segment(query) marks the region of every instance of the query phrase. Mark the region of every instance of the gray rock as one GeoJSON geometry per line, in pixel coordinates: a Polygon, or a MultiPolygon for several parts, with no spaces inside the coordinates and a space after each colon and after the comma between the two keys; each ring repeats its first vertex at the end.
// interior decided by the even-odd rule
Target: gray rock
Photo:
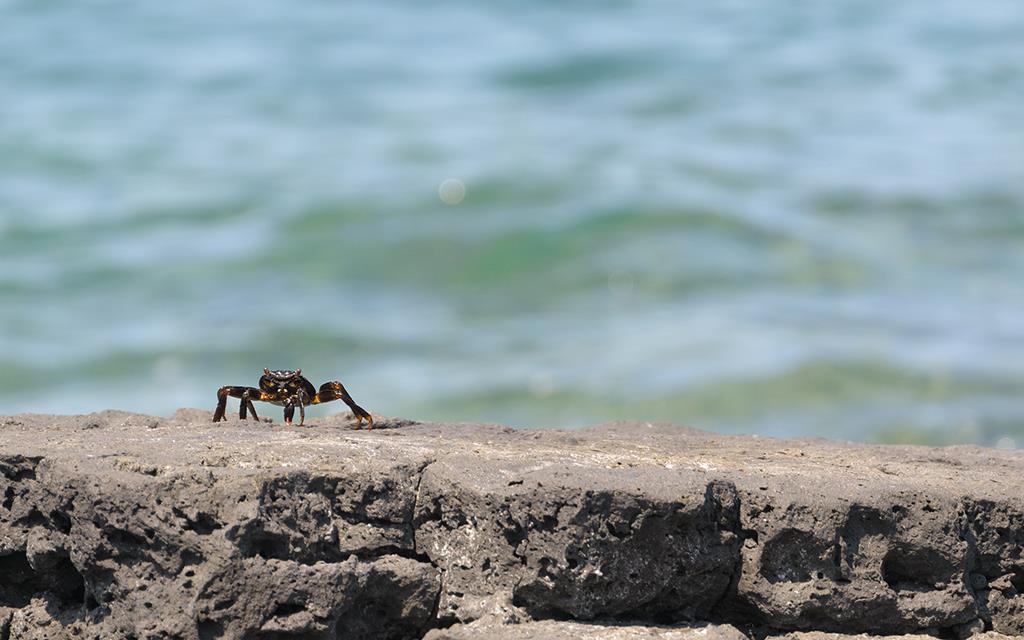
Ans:
{"type": "Polygon", "coordinates": [[[882,638],[892,638],[900,640],[935,640],[935,636],[920,634],[914,634],[894,636],[881,636],[865,634],[847,634],[820,632],[794,632],[779,636],[770,636],[767,640],[882,640],[882,638]]]}
{"type": "Polygon", "coordinates": [[[199,638],[282,636],[309,638],[400,638],[420,635],[430,621],[439,586],[436,569],[424,563],[395,556],[386,556],[367,562],[353,557],[343,562],[307,565],[285,560],[266,560],[256,557],[230,563],[205,583],[197,595],[195,614],[199,638]]]}
{"type": "Polygon", "coordinates": [[[510,634],[530,633],[543,620],[609,621],[586,633],[691,633],[674,625],[702,622],[793,632],[895,634],[937,632],[962,638],[987,628],[1006,635],[1024,634],[1024,494],[1024,453],[976,448],[889,447],[713,435],[669,425],[618,423],[577,431],[521,431],[493,425],[428,424],[381,418],[375,431],[355,431],[347,417],[330,417],[302,427],[240,421],[212,424],[207,411],[184,410],[167,419],[116,412],[79,416],[18,415],[0,420],[0,638],[299,638],[420,637],[427,633],[471,633],[487,624],[510,634]]]}
{"type": "Polygon", "coordinates": [[[490,619],[483,619],[467,625],[457,625],[441,630],[434,630],[428,633],[424,640],[472,640],[486,638],[490,640],[748,640],[748,636],[729,625],[676,626],[678,627],[634,625],[618,623],[593,624],[565,621],[539,621],[516,624],[506,624],[490,619]]]}
{"type": "Polygon", "coordinates": [[[499,612],[514,616],[518,608],[531,617],[569,616],[581,619],[625,615],[645,619],[703,619],[710,615],[712,607],[725,596],[735,571],[739,539],[734,532],[737,510],[735,491],[727,484],[711,483],[690,473],[650,469],[642,479],[646,487],[636,486],[640,476],[609,474],[603,469],[581,467],[565,461],[506,463],[497,470],[488,459],[469,455],[447,457],[425,470],[416,517],[418,548],[444,570],[446,578],[440,612],[462,620],[499,612]]]}
{"type": "MultiPolygon", "coordinates": [[[[915,634],[892,636],[881,636],[866,634],[849,634],[818,632],[794,632],[779,636],[770,636],[765,640],[882,640],[889,638],[896,640],[935,640],[935,635],[915,634]]],[[[974,640],[1010,640],[1011,636],[1004,635],[994,632],[982,632],[969,636],[974,640]]]]}

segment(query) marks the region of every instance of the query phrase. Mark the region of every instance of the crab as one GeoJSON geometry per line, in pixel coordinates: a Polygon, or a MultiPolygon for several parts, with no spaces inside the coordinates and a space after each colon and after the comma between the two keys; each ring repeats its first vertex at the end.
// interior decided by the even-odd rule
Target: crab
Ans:
{"type": "Polygon", "coordinates": [[[304,423],[304,406],[319,404],[339,399],[344,401],[352,410],[360,429],[364,418],[368,423],[368,430],[373,428],[373,419],[369,412],[357,405],[340,381],[325,382],[317,391],[311,382],[301,375],[301,369],[293,370],[274,370],[264,369],[258,388],[242,386],[222,386],[217,393],[218,402],[213,415],[213,422],[217,422],[225,419],[226,405],[228,396],[240,399],[239,419],[247,419],[249,411],[255,421],[259,419],[252,402],[256,400],[284,407],[284,421],[288,424],[292,423],[296,406],[300,414],[299,426],[304,423]]]}

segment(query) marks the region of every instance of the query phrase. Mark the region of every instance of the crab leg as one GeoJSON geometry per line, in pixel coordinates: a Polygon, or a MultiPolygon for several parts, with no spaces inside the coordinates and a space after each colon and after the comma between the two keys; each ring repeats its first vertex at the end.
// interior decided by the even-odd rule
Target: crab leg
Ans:
{"type": "Polygon", "coordinates": [[[284,418],[285,422],[290,424],[293,420],[295,407],[299,407],[300,417],[299,426],[303,425],[305,416],[304,408],[308,400],[308,395],[301,389],[299,393],[288,398],[284,411],[284,418]]]}
{"type": "Polygon", "coordinates": [[[284,408],[284,422],[290,425],[293,421],[296,406],[298,406],[300,413],[300,417],[299,426],[303,425],[304,421],[304,405],[301,401],[295,402],[293,398],[284,408]]]}
{"type": "MultiPolygon", "coordinates": [[[[251,399],[252,391],[246,391],[240,401],[240,419],[247,419],[247,407],[254,420],[259,420],[257,413],[251,399]]],[[[256,395],[260,396],[261,392],[257,392],[256,395]]]]}
{"type": "Polygon", "coordinates": [[[258,399],[262,399],[262,393],[259,389],[243,386],[224,386],[217,391],[218,402],[214,412],[212,421],[217,422],[225,419],[227,397],[240,398],[240,410],[239,415],[241,419],[247,419],[247,409],[252,412],[253,418],[258,420],[257,414],[250,398],[254,397],[258,399]]]}

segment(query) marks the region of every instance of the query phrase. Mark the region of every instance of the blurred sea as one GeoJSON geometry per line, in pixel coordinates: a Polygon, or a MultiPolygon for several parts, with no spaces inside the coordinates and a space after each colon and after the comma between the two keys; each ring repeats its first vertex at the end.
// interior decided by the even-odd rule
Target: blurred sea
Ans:
{"type": "MultiPolygon", "coordinates": [[[[520,2],[58,2],[0,1],[0,412],[84,412],[112,407],[164,414],[180,406],[213,407],[218,385],[255,383],[263,367],[301,367],[315,383],[340,377],[361,404],[381,414],[546,426],[582,425],[617,418],[665,420],[721,431],[887,441],[968,442],[1024,447],[1024,7],[1019,0],[683,3],[675,0],[520,2]],[[441,201],[439,184],[459,180],[467,192],[457,205],[441,201]]],[[[280,409],[261,404],[261,413],[280,419],[280,409]]],[[[347,410],[332,403],[312,415],[347,410]]]]}

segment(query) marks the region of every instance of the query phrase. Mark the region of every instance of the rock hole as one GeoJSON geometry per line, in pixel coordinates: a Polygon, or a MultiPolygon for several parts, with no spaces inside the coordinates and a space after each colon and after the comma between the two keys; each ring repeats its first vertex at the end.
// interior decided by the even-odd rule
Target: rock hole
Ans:
{"type": "Polygon", "coordinates": [[[507,528],[502,530],[502,534],[509,546],[510,546],[514,549],[527,539],[526,533],[519,527],[507,528]]]}
{"type": "Polygon", "coordinates": [[[264,559],[288,559],[289,556],[287,544],[282,540],[267,536],[268,537],[256,537],[246,546],[245,555],[248,557],[254,557],[258,556],[264,559]]]}
{"type": "Polygon", "coordinates": [[[171,512],[178,518],[185,521],[184,528],[200,535],[208,535],[220,528],[224,525],[214,515],[204,512],[198,512],[194,518],[190,517],[181,509],[174,507],[171,512]]]}
{"type": "Polygon", "coordinates": [[[69,534],[72,524],[70,518],[66,514],[55,510],[50,513],[50,519],[56,529],[65,534],[69,534]]]}
{"type": "Polygon", "coordinates": [[[1019,567],[1014,569],[1010,577],[1010,583],[1016,591],[1018,595],[1024,595],[1024,568],[1019,567]]]}
{"type": "Polygon", "coordinates": [[[12,507],[15,493],[12,487],[8,486],[4,492],[4,499],[2,505],[5,509],[9,511],[12,507]]]}
{"type": "Polygon", "coordinates": [[[16,608],[20,608],[26,606],[37,589],[35,573],[29,564],[26,555],[22,550],[5,556],[0,556],[0,605],[16,608]]]}
{"type": "Polygon", "coordinates": [[[119,547],[144,547],[149,544],[143,537],[122,529],[112,529],[107,532],[106,539],[113,545],[119,547]]]}
{"type": "Polygon", "coordinates": [[[305,610],[305,606],[300,603],[293,603],[287,602],[278,605],[270,616],[277,618],[285,618],[305,610]]]}
{"type": "Polygon", "coordinates": [[[43,458],[26,457],[17,455],[12,458],[8,458],[3,465],[0,465],[0,469],[5,477],[12,481],[17,482],[36,479],[36,467],[43,458]]]}
{"type": "Polygon", "coordinates": [[[224,635],[224,627],[222,623],[210,620],[202,620],[197,623],[197,633],[200,640],[213,640],[220,638],[224,635]]]}
{"type": "Polygon", "coordinates": [[[57,596],[65,602],[79,604],[85,600],[85,579],[66,556],[57,561],[53,567],[47,571],[44,581],[57,596]]]}
{"type": "Polygon", "coordinates": [[[808,582],[818,573],[831,576],[835,569],[833,565],[834,558],[833,545],[817,538],[813,533],[794,529],[785,529],[765,542],[761,558],[760,574],[771,583],[786,582],[808,582]]]}
{"type": "Polygon", "coordinates": [[[84,579],[67,557],[60,558],[41,573],[37,573],[29,563],[24,550],[0,557],[0,606],[19,608],[26,606],[33,597],[44,591],[50,591],[65,603],[81,604],[86,595],[84,579]]]}
{"type": "Polygon", "coordinates": [[[946,582],[954,568],[948,560],[933,550],[920,548],[897,548],[889,551],[883,559],[882,568],[882,578],[890,588],[896,591],[931,591],[937,589],[940,584],[946,582]]]}
{"type": "Polygon", "coordinates": [[[33,508],[28,514],[14,521],[17,524],[27,528],[36,527],[45,527],[50,521],[39,511],[33,508]]]}
{"type": "Polygon", "coordinates": [[[187,528],[195,532],[200,535],[208,535],[221,528],[223,525],[217,518],[210,514],[203,512],[197,513],[195,519],[189,521],[187,528]]]}
{"type": "Polygon", "coordinates": [[[623,539],[627,537],[627,534],[624,532],[620,532],[618,527],[614,526],[611,521],[606,521],[606,531],[616,538],[623,539]]]}

